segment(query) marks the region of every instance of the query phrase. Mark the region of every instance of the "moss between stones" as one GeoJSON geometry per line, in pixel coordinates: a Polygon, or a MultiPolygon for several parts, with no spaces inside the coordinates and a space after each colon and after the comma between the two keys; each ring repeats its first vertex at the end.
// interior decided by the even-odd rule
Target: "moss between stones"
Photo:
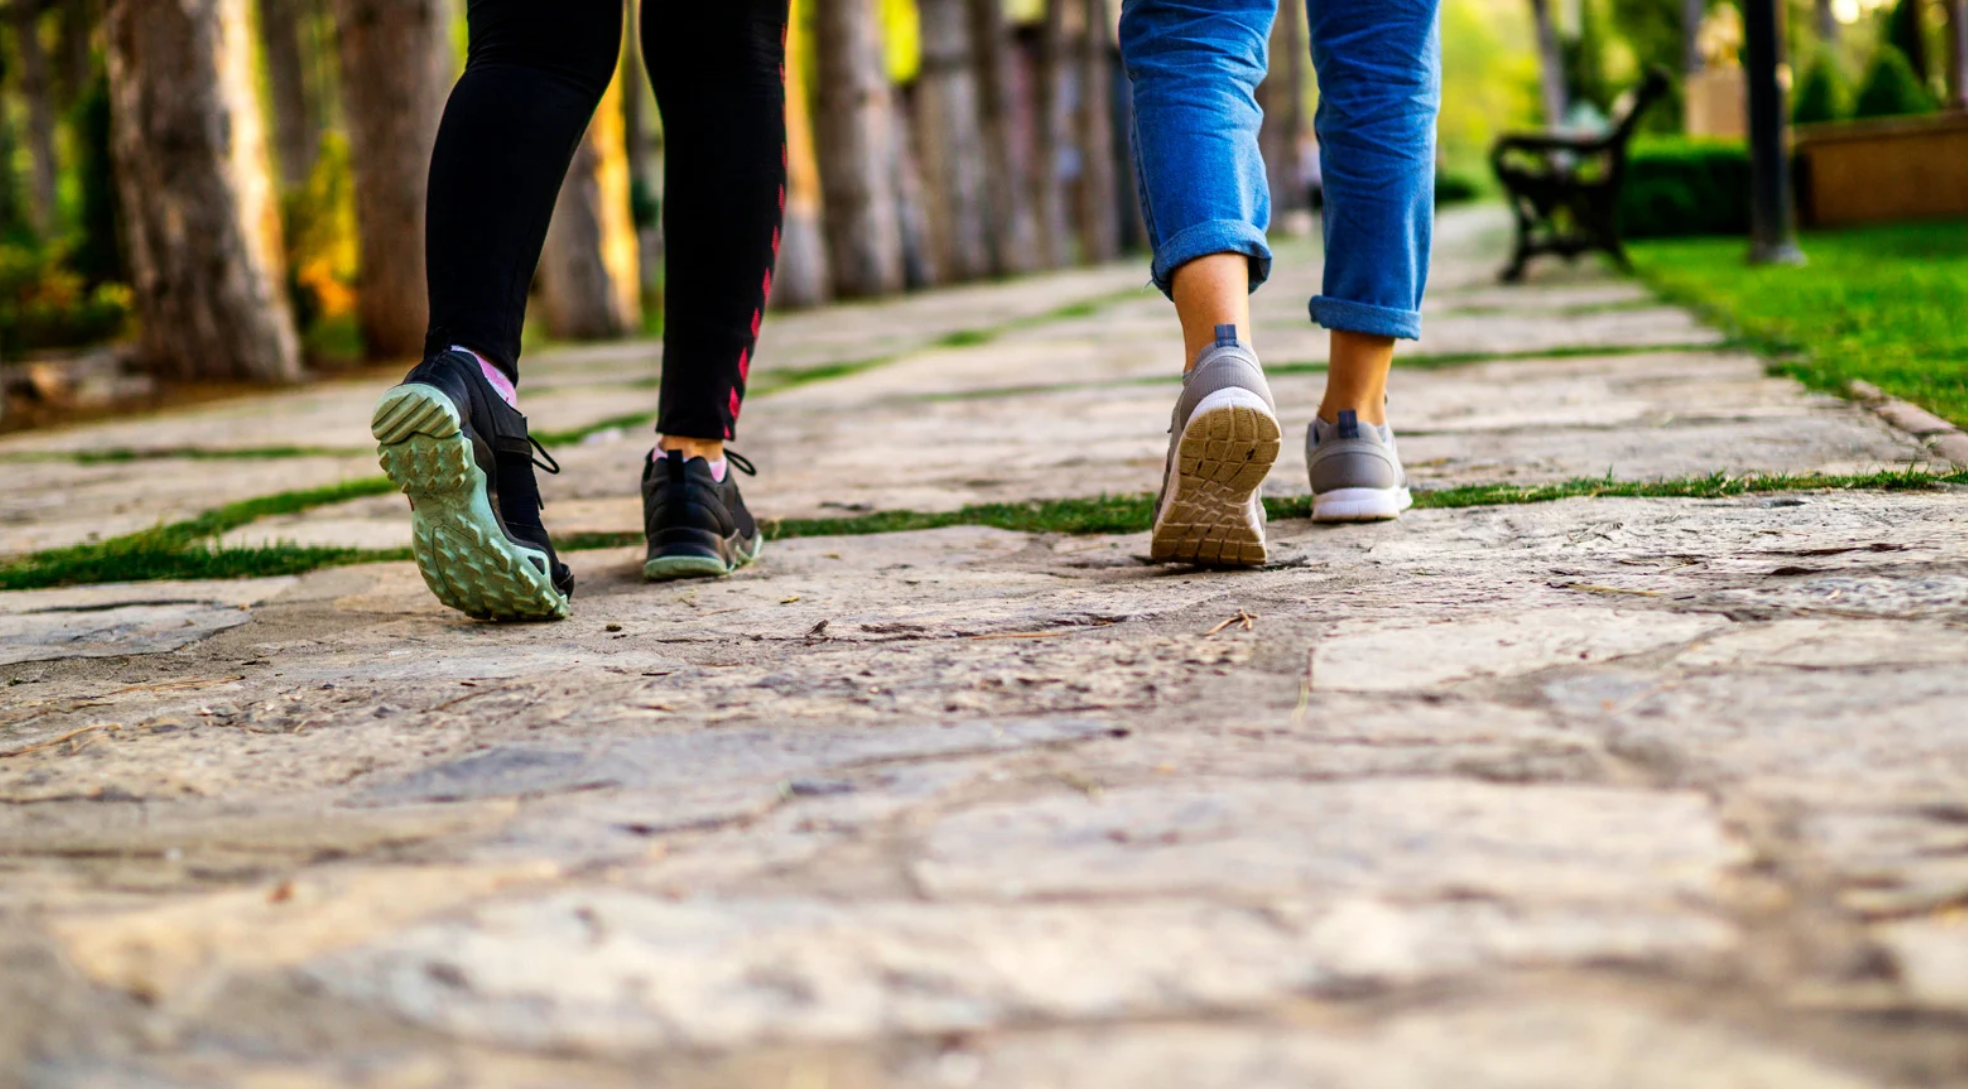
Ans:
{"type": "MultiPolygon", "coordinates": [[[[234,578],[295,574],[331,566],[409,559],[408,549],[381,550],[276,544],[236,548],[214,546],[213,538],[261,517],[293,513],[341,501],[390,492],[389,480],[378,477],[233,503],[191,519],[103,541],[41,551],[0,566],[0,591],[125,581],[234,578]]],[[[1853,475],[1703,476],[1651,481],[1584,479],[1541,485],[1474,485],[1417,493],[1417,510],[1548,502],[1568,498],[1660,498],[1705,499],[1799,491],[1925,491],[1968,484],[1968,471],[1940,475],[1910,469],[1853,475]]],[[[1152,518],[1152,494],[973,505],[946,512],[885,511],[839,518],[765,521],[768,538],[865,535],[973,525],[1037,534],[1122,534],[1146,531],[1152,518]]],[[[641,544],[640,532],[574,534],[556,539],[557,547],[572,552],[641,544]]],[[[1280,520],[1310,517],[1310,496],[1266,499],[1268,516],[1280,520]]]]}

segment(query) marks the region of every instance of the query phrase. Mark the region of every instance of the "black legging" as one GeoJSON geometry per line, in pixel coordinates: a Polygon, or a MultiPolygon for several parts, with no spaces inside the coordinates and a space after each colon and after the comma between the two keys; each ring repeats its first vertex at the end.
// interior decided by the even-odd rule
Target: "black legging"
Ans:
{"type": "MultiPolygon", "coordinates": [[[[788,0],[646,0],[643,10],[641,48],[664,122],[666,176],[664,222],[667,263],[664,363],[657,428],[666,435],[703,439],[732,438],[776,256],[785,185],[784,56],[788,0]]],[[[618,65],[623,17],[622,0],[468,0],[469,60],[444,112],[431,163],[426,242],[431,321],[426,353],[461,345],[485,355],[515,379],[527,296],[561,183],[584,132],[618,65]]]]}

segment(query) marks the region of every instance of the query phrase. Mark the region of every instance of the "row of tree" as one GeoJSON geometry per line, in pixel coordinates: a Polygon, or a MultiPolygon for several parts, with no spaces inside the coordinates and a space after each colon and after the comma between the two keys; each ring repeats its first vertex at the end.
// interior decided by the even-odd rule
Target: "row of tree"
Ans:
{"type": "MultiPolygon", "coordinates": [[[[1712,59],[1702,43],[1702,32],[1733,0],[1530,0],[1538,58],[1538,90],[1547,124],[1565,125],[1580,105],[1603,113],[1624,88],[1608,72],[1620,67],[1628,80],[1637,79],[1637,70],[1653,65],[1690,74],[1701,71],[1712,59]],[[1610,61],[1616,55],[1629,62],[1617,67],[1610,61]]],[[[1853,0],[1841,21],[1839,0],[1778,0],[1779,9],[1788,16],[1789,52],[1801,71],[1821,67],[1832,73],[1859,63],[1872,68],[1882,58],[1904,57],[1916,87],[1955,109],[1968,109],[1968,0],[1853,0]],[[1849,22],[1856,15],[1864,16],[1856,27],[1849,22]]],[[[1653,124],[1664,129],[1679,126],[1671,111],[1656,113],[1653,124]]]]}
{"type": "MultiPolygon", "coordinates": [[[[62,218],[110,217],[114,226],[81,224],[82,249],[111,233],[117,244],[108,262],[130,286],[140,327],[140,356],[167,378],[293,381],[303,373],[300,331],[324,309],[351,308],[368,358],[404,358],[420,351],[425,323],[422,226],[429,147],[463,51],[463,0],[2,0],[7,85],[26,117],[19,126],[0,110],[0,154],[21,129],[29,171],[26,218],[42,239],[63,236],[62,218]],[[94,167],[109,211],[78,212],[62,180],[94,167]],[[343,273],[318,272],[315,252],[341,243],[351,256],[343,273]],[[92,87],[101,104],[96,132],[83,120],[92,87]]],[[[801,306],[1111,259],[1143,236],[1126,162],[1130,101],[1116,52],[1114,0],[795,0],[787,66],[789,187],[775,305],[801,306]]],[[[553,336],[603,338],[642,329],[642,304],[660,287],[662,142],[659,122],[631,47],[564,184],[537,279],[537,312],[553,336]]],[[[1307,112],[1302,9],[1286,3],[1276,42],[1279,74],[1265,86],[1266,139],[1281,208],[1304,200],[1296,173],[1307,112]]]]}

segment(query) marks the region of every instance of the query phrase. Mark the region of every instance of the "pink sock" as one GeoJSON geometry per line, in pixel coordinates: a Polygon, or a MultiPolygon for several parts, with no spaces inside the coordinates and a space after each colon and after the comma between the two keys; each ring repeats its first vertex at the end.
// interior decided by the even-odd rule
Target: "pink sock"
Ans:
{"type": "MultiPolygon", "coordinates": [[[[714,461],[707,461],[715,481],[722,483],[725,479],[728,469],[728,461],[724,458],[720,458],[714,461]]],[[[665,458],[666,452],[659,446],[652,449],[650,456],[651,462],[658,462],[665,458]]]]}
{"type": "Polygon", "coordinates": [[[480,354],[468,348],[454,345],[454,350],[465,351],[478,361],[483,375],[487,381],[510,407],[517,407],[517,398],[516,389],[513,384],[499,368],[480,354]]]}

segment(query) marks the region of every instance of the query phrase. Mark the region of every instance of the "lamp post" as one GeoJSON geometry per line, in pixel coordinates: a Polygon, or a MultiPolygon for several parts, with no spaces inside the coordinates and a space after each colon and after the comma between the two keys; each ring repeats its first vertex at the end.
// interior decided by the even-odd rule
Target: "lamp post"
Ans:
{"type": "Polygon", "coordinates": [[[1745,0],[1743,6],[1752,202],[1750,263],[1755,264],[1802,264],[1806,259],[1793,238],[1793,213],[1786,130],[1785,96],[1780,77],[1781,23],[1779,0],[1745,0]]]}

